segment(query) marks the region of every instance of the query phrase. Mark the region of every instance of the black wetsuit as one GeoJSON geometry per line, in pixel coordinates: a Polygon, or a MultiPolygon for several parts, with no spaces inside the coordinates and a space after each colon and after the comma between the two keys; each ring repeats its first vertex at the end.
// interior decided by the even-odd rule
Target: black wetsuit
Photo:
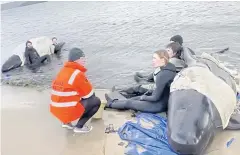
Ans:
{"type": "Polygon", "coordinates": [[[170,63],[163,67],[161,67],[161,71],[156,75],[156,87],[150,95],[144,95],[136,97],[130,98],[132,99],[120,100],[109,100],[106,98],[108,102],[106,106],[107,108],[120,109],[125,110],[130,109],[138,111],[154,113],[162,112],[167,110],[167,107],[170,90],[170,85],[174,78],[176,74],[176,69],[174,65],[170,63]]]}
{"type": "MultiPolygon", "coordinates": [[[[136,86],[125,88],[118,88],[117,90],[124,96],[128,98],[129,98],[142,95],[148,91],[151,91],[145,87],[144,86],[146,85],[141,85],[141,84],[136,86]]],[[[134,80],[137,82],[141,82],[139,81],[144,80],[150,83],[154,83],[154,75],[157,75],[154,72],[149,74],[150,75],[142,75],[142,74],[137,72],[134,76],[134,80]]],[[[176,73],[180,72],[182,69],[186,67],[186,65],[183,60],[182,60],[179,58],[172,58],[171,57],[170,62],[175,65],[176,69],[176,73]]]]}
{"type": "Polygon", "coordinates": [[[34,69],[38,68],[46,61],[50,62],[51,60],[49,55],[40,56],[36,50],[37,49],[31,48],[26,48],[25,51],[24,55],[25,57],[25,65],[30,69],[34,69]]]}

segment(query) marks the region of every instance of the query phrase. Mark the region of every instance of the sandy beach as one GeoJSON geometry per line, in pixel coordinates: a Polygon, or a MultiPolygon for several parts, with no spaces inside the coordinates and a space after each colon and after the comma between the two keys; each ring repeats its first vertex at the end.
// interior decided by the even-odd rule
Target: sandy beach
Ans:
{"type": "MultiPolygon", "coordinates": [[[[59,155],[123,155],[125,147],[127,143],[121,140],[116,133],[107,134],[104,132],[105,128],[108,124],[113,124],[116,129],[121,126],[128,120],[133,119],[130,112],[104,111],[103,115],[103,119],[92,120],[93,130],[91,133],[83,135],[73,133],[73,131],[61,128],[61,124],[50,114],[48,105],[50,100],[50,90],[39,91],[28,88],[8,86],[1,86],[2,99],[1,100],[1,151],[2,155],[15,155],[19,154],[24,155],[40,155],[44,154],[59,155]],[[122,141],[124,145],[119,145],[122,141]]],[[[239,155],[240,151],[240,131],[227,131],[221,132],[219,131],[213,142],[209,147],[206,154],[211,155],[239,155]],[[230,139],[235,138],[231,145],[227,148],[227,143],[230,139]]],[[[103,99],[103,94],[108,90],[96,90],[96,95],[103,99]]]]}

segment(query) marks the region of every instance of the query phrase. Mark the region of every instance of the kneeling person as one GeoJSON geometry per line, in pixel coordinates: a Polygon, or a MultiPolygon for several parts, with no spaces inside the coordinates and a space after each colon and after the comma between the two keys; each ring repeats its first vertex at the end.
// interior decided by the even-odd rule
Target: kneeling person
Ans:
{"type": "Polygon", "coordinates": [[[32,45],[32,42],[31,41],[27,41],[26,44],[25,52],[24,54],[25,60],[25,64],[29,69],[34,70],[38,68],[44,64],[44,62],[50,62],[51,60],[50,56],[46,54],[47,55],[40,56],[36,50],[32,45]]]}
{"type": "Polygon", "coordinates": [[[74,48],[70,50],[68,60],[60,71],[55,79],[52,84],[52,91],[50,108],[50,112],[58,119],[63,123],[62,127],[65,127],[69,129],[73,129],[71,122],[79,119],[74,129],[74,132],[86,133],[91,131],[92,127],[85,126],[85,123],[97,112],[99,108],[101,103],[100,98],[96,97],[91,84],[88,80],[85,74],[87,70],[84,66],[85,62],[85,56],[82,50],[78,48],[74,48]]]}

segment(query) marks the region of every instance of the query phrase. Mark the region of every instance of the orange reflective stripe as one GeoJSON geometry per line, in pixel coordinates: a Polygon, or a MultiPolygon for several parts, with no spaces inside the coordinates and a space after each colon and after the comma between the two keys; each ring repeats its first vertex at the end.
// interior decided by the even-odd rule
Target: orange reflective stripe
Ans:
{"type": "Polygon", "coordinates": [[[69,79],[68,84],[72,85],[76,77],[80,72],[81,71],[76,69],[72,74],[70,78],[69,79]]]}

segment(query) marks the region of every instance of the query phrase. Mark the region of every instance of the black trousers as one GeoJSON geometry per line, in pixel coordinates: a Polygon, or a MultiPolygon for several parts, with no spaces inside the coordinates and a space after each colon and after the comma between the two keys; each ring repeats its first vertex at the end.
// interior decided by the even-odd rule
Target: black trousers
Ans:
{"type": "Polygon", "coordinates": [[[81,128],[82,128],[87,121],[97,112],[100,107],[101,103],[100,99],[94,95],[92,95],[92,96],[86,99],[81,100],[81,102],[85,109],[85,111],[83,115],[79,120],[77,123],[76,127],[81,128]]]}

